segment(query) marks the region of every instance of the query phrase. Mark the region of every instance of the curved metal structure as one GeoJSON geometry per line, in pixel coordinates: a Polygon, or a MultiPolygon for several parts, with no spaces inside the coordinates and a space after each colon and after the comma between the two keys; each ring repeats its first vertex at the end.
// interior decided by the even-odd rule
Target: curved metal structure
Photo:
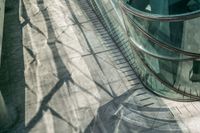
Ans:
{"type": "Polygon", "coordinates": [[[89,0],[93,7],[104,21],[103,22],[110,33],[112,35],[114,40],[123,40],[117,42],[122,51],[129,62],[135,70],[143,83],[146,87],[155,93],[164,97],[179,101],[192,101],[200,99],[200,32],[199,28],[200,22],[200,0],[126,0],[89,0]]]}

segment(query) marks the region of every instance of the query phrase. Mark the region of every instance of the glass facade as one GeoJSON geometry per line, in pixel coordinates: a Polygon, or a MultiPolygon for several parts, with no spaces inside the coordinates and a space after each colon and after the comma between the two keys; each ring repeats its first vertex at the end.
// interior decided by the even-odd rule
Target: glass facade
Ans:
{"type": "Polygon", "coordinates": [[[95,0],[90,0],[95,10],[97,10],[108,30],[115,40],[126,40],[126,41],[119,43],[121,49],[127,59],[135,70],[145,86],[155,93],[170,99],[181,101],[191,101],[200,99],[200,32],[199,28],[200,20],[200,0],[101,0],[103,1],[95,0]]]}

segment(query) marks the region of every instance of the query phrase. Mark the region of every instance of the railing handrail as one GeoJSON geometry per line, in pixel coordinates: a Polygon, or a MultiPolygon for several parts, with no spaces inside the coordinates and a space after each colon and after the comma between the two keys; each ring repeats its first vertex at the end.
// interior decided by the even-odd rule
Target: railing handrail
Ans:
{"type": "Polygon", "coordinates": [[[149,51],[142,48],[137,45],[139,44],[135,44],[137,43],[131,38],[129,39],[133,42],[135,43],[130,45],[134,45],[134,47],[146,54],[156,58],[159,59],[170,61],[175,62],[184,62],[194,60],[197,58],[190,57],[181,59],[175,58],[166,57],[156,54],[149,52],[149,51]]]}
{"type": "Polygon", "coordinates": [[[162,42],[159,40],[153,37],[148,33],[145,31],[137,24],[132,20],[132,22],[137,30],[139,30],[142,34],[156,45],[163,48],[171,51],[175,51],[187,56],[191,56],[192,58],[190,59],[196,59],[200,58],[200,54],[196,53],[189,52],[184,50],[179,49],[173,46],[166,43],[162,42]]]}
{"type": "MultiPolygon", "coordinates": [[[[178,93],[183,95],[184,96],[190,97],[192,101],[193,100],[200,100],[200,96],[191,94],[184,91],[182,91],[179,89],[170,84],[166,81],[165,81],[158,76],[143,60],[142,62],[142,60],[139,56],[139,59],[145,67],[146,68],[152,73],[150,74],[153,74],[156,79],[158,79],[160,82],[168,87],[170,87],[168,88],[178,93]]],[[[144,52],[142,51],[138,51],[134,45],[131,46],[137,51],[136,53],[138,57],[139,55],[138,56],[139,53],[137,52],[144,52]]],[[[133,41],[132,43],[134,43],[133,41]]]]}

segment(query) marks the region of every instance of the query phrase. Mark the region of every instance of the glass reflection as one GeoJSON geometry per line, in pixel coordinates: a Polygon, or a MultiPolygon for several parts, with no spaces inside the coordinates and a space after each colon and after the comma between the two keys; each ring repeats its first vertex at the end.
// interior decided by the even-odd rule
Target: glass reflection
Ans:
{"type": "MultiPolygon", "coordinates": [[[[195,19],[183,21],[167,21],[149,20],[135,16],[129,12],[125,12],[126,16],[124,20],[126,25],[132,42],[134,46],[142,48],[148,51],[148,52],[138,49],[139,57],[151,70],[157,77],[163,81],[165,81],[172,86],[177,89],[181,89],[185,93],[198,96],[200,93],[199,87],[200,77],[200,60],[191,58],[190,61],[184,61],[183,57],[186,57],[181,53],[187,52],[200,54],[200,41],[194,34],[200,33],[200,32],[195,29],[200,23],[199,18],[195,19]],[[179,52],[167,50],[154,42],[150,41],[150,38],[144,38],[144,34],[147,34],[151,37],[160,41],[164,45],[169,45],[172,49],[174,48],[182,50],[183,52],[179,52]],[[181,59],[176,61],[169,56],[181,59]],[[139,32],[135,29],[141,29],[145,33],[139,32]],[[160,55],[165,57],[170,60],[160,58],[160,55]],[[151,55],[145,53],[149,52],[153,54],[151,55]],[[157,57],[152,55],[157,53],[157,57]]],[[[158,0],[145,0],[141,1],[131,0],[127,2],[127,3],[136,9],[141,11],[146,12],[153,14],[166,15],[174,15],[186,13],[198,10],[200,5],[198,1],[184,0],[158,0]]]]}
{"type": "Polygon", "coordinates": [[[166,15],[174,15],[187,13],[195,11],[200,9],[200,0],[129,0],[127,3],[132,6],[136,9],[141,10],[139,11],[149,12],[153,14],[166,15]]]}

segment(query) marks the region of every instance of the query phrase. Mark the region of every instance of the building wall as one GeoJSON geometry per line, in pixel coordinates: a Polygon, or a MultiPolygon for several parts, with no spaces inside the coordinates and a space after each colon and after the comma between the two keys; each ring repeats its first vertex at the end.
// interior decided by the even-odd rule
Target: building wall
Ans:
{"type": "Polygon", "coordinates": [[[0,3],[0,62],[1,60],[1,56],[2,46],[3,34],[3,30],[4,16],[5,4],[5,0],[1,0],[0,3]]]}

